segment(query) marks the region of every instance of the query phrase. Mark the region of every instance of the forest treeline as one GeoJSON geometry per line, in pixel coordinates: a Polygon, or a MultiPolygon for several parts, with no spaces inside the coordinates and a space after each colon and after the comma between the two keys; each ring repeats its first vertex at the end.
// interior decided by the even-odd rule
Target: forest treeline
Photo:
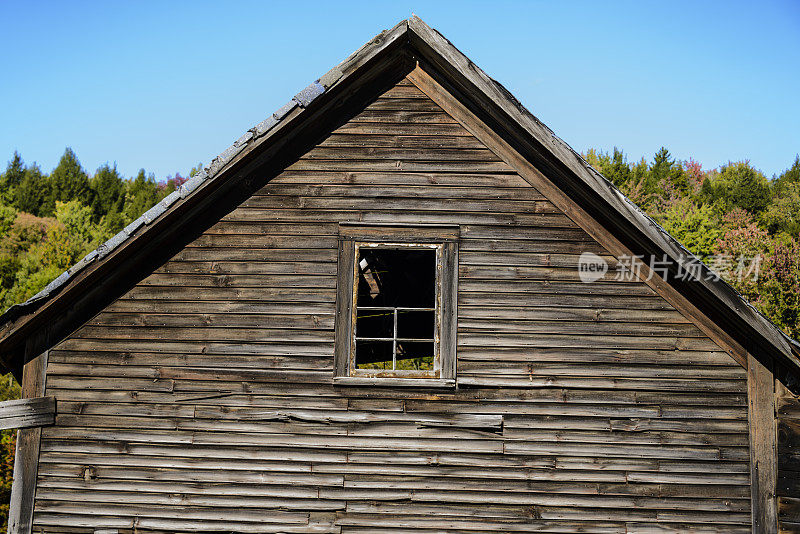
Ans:
{"type": "MultiPolygon", "coordinates": [[[[769,179],[747,162],[730,163],[717,169],[705,170],[696,161],[676,161],[664,147],[649,160],[629,161],[622,151],[604,152],[590,149],[584,157],[689,250],[699,256],[785,332],[798,339],[800,333],[800,156],[782,173],[769,179]]],[[[14,153],[0,177],[0,308],[4,310],[31,297],[45,285],[176,188],[201,168],[198,164],[185,178],[178,174],[159,180],[141,169],[135,177],[125,178],[113,165],[105,164],[90,176],[71,149],[67,148],[56,167],[47,175],[36,164],[26,165],[19,153],[14,153]]]]}
{"type": "MultiPolygon", "coordinates": [[[[730,163],[717,169],[705,170],[696,161],[676,161],[664,147],[650,160],[629,161],[618,148],[609,153],[590,149],[583,157],[688,249],[699,256],[781,329],[795,338],[800,338],[800,156],[786,171],[769,179],[747,162],[730,163]]],[[[134,177],[124,178],[113,165],[105,164],[90,176],[71,149],[67,148],[55,169],[47,175],[35,164],[27,165],[16,152],[0,176],[0,309],[23,302],[97,246],[107,240],[198,171],[199,165],[189,172],[187,178],[177,175],[160,180],[142,170],[134,177]]],[[[7,503],[10,494],[15,432],[3,431],[0,446],[0,503],[7,503]]],[[[0,383],[0,400],[17,397],[20,387],[7,374],[0,383]]],[[[1,504],[0,519],[8,512],[1,504]]]]}
{"type": "MultiPolygon", "coordinates": [[[[747,162],[730,163],[717,169],[705,170],[696,161],[676,161],[664,147],[650,160],[629,161],[622,151],[604,152],[590,149],[583,157],[687,248],[709,264],[771,320],[791,336],[800,337],[800,242],[800,156],[784,172],[769,179],[747,162]]],[[[16,152],[0,176],[0,308],[5,309],[34,295],[46,284],[183,183],[186,179],[179,174],[160,180],[142,170],[134,177],[126,178],[113,166],[105,164],[90,176],[71,149],[67,148],[56,167],[47,175],[35,164],[27,165],[16,152]]],[[[199,170],[199,165],[189,172],[187,178],[199,170]]]]}
{"type": "Polygon", "coordinates": [[[643,159],[630,163],[622,151],[614,149],[612,153],[590,150],[583,157],[667,231],[729,283],[770,320],[795,339],[800,339],[800,157],[796,156],[792,166],[770,180],[746,161],[725,164],[718,169],[706,170],[696,161],[676,161],[665,148],[661,148],[650,161],[643,159]]]}
{"type": "Polygon", "coordinates": [[[190,171],[186,179],[179,174],[159,181],[142,169],[132,178],[124,178],[115,167],[105,163],[91,177],[83,168],[72,149],[67,148],[56,167],[47,175],[35,164],[26,165],[19,153],[15,153],[0,177],[0,306],[3,310],[34,295],[53,279],[103,242],[111,237],[179,186],[200,169],[199,165],[190,171]]]}

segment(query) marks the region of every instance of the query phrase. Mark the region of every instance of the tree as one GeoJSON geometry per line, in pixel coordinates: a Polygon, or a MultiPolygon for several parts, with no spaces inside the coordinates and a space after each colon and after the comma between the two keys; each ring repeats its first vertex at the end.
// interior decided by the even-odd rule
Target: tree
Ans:
{"type": "Polygon", "coordinates": [[[800,240],[796,239],[779,240],[775,243],[773,253],[767,257],[759,279],[759,296],[755,303],[760,310],[773,322],[795,339],[800,338],[800,240]]]}
{"type": "Polygon", "coordinates": [[[780,193],[774,196],[772,202],[763,213],[762,217],[762,221],[772,234],[783,232],[793,236],[800,234],[800,181],[787,181],[780,189],[780,193]]]}
{"type": "Polygon", "coordinates": [[[0,177],[0,201],[9,205],[12,201],[15,189],[19,186],[23,179],[25,174],[25,166],[20,154],[15,150],[12,160],[9,162],[5,172],[0,177]]]}
{"type": "Polygon", "coordinates": [[[653,163],[650,167],[646,181],[648,192],[666,199],[672,196],[685,194],[689,189],[689,184],[688,177],[682,164],[674,159],[666,147],[662,146],[658,152],[654,155],[653,163]]]}
{"type": "Polygon", "coordinates": [[[675,162],[668,150],[662,146],[654,156],[653,164],[651,165],[649,181],[651,187],[655,187],[660,181],[668,179],[673,166],[675,162]]]}
{"type": "Polygon", "coordinates": [[[146,175],[144,169],[141,169],[134,180],[128,182],[126,190],[123,213],[128,221],[133,221],[160,200],[159,187],[153,175],[146,175]]]}
{"type": "Polygon", "coordinates": [[[99,244],[98,228],[91,223],[92,208],[82,205],[77,199],[66,203],[57,202],[55,211],[56,221],[49,225],[43,238],[31,246],[20,262],[14,285],[6,296],[7,301],[22,302],[35,294],[56,277],[74,264],[99,244]]]}
{"type": "Polygon", "coordinates": [[[779,177],[774,180],[773,185],[773,191],[776,196],[782,194],[787,185],[800,183],[800,155],[796,155],[795,161],[791,167],[783,172],[779,177]]]}
{"type": "Polygon", "coordinates": [[[48,189],[49,182],[46,176],[42,174],[40,168],[35,164],[26,168],[25,172],[20,184],[15,188],[12,200],[12,204],[17,210],[35,215],[41,215],[45,209],[46,199],[48,195],[48,189]]]}
{"type": "Polygon", "coordinates": [[[13,286],[19,263],[17,255],[10,245],[12,244],[11,233],[18,213],[11,207],[0,204],[0,303],[6,292],[13,286]]]}
{"type": "Polygon", "coordinates": [[[68,202],[75,199],[86,205],[91,205],[91,191],[88,177],[72,149],[68,147],[65,151],[57,166],[50,175],[50,194],[47,200],[48,206],[42,213],[51,216],[54,212],[56,202],[68,202]]]}
{"type": "Polygon", "coordinates": [[[12,212],[4,208],[4,226],[8,229],[0,235],[0,303],[3,309],[11,305],[19,302],[15,297],[19,271],[24,257],[43,240],[49,227],[56,222],[51,219],[45,219],[23,212],[16,213],[12,221],[12,212]],[[13,223],[8,227],[8,222],[13,223]]]}
{"type": "Polygon", "coordinates": [[[747,162],[743,161],[722,166],[719,172],[710,174],[703,184],[701,194],[706,202],[718,204],[720,210],[726,212],[738,207],[758,216],[769,204],[771,200],[771,192],[768,180],[761,172],[755,169],[747,162]]]}
{"type": "Polygon", "coordinates": [[[587,153],[586,160],[602,174],[606,178],[612,182],[615,186],[622,188],[628,185],[631,179],[631,169],[623,152],[616,147],[613,147],[613,155],[610,155],[606,152],[600,152],[590,149],[587,153]]]}
{"type": "Polygon", "coordinates": [[[662,227],[692,253],[702,258],[711,254],[721,234],[718,221],[712,208],[708,205],[697,205],[688,197],[674,198],[657,217],[662,227]]]}
{"type": "Polygon", "coordinates": [[[111,213],[120,213],[123,209],[125,198],[125,185],[124,181],[117,171],[116,164],[113,168],[107,163],[100,167],[90,181],[90,187],[92,190],[92,217],[94,222],[98,222],[105,216],[111,213]]]}
{"type": "Polygon", "coordinates": [[[753,215],[741,208],[737,208],[723,216],[722,227],[722,234],[713,249],[718,261],[718,265],[727,267],[721,274],[731,285],[751,302],[755,302],[759,295],[758,276],[744,276],[752,267],[763,265],[763,260],[769,253],[772,242],[770,237],[765,229],[759,227],[753,215]]]}

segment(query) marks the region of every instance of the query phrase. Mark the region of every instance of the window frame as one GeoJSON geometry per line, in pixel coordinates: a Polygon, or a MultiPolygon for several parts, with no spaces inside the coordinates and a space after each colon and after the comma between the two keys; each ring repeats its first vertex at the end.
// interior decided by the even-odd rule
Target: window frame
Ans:
{"type": "MultiPolygon", "coordinates": [[[[440,334],[442,322],[441,318],[442,310],[441,299],[442,295],[442,262],[444,245],[440,243],[381,242],[354,240],[354,253],[353,283],[350,331],[351,336],[350,343],[348,376],[361,377],[428,378],[439,378],[441,371],[441,363],[440,352],[441,338],[440,334]],[[357,369],[356,364],[356,345],[359,339],[357,328],[359,268],[357,264],[361,248],[391,250],[410,249],[431,250],[435,251],[435,262],[434,283],[435,287],[434,308],[434,331],[432,340],[434,345],[433,366],[432,370],[399,370],[394,368],[390,371],[375,369],[357,369]]],[[[393,337],[393,367],[396,366],[397,321],[395,311],[395,331],[393,337]]]]}
{"type": "Polygon", "coordinates": [[[431,387],[451,387],[455,385],[456,370],[457,298],[457,278],[459,227],[455,225],[414,225],[351,223],[339,223],[339,243],[335,330],[335,354],[334,379],[336,383],[356,385],[385,385],[431,387]],[[406,248],[431,248],[436,250],[436,322],[434,334],[434,369],[430,371],[355,369],[355,329],[358,279],[359,273],[357,266],[358,251],[363,247],[395,249],[406,248]]]}

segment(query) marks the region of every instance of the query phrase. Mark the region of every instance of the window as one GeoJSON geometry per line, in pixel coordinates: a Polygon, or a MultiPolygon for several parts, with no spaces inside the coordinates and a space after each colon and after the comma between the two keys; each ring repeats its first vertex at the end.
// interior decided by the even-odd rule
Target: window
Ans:
{"type": "Polygon", "coordinates": [[[431,375],[438,351],[438,305],[437,260],[441,253],[441,245],[403,245],[356,243],[355,320],[353,331],[353,348],[351,374],[375,375],[387,370],[395,374],[431,375]]]}
{"type": "Polygon", "coordinates": [[[377,381],[392,382],[398,385],[449,385],[455,381],[455,318],[457,245],[458,227],[359,225],[343,225],[340,229],[340,251],[337,302],[336,335],[336,379],[344,382],[373,384],[377,381]]]}

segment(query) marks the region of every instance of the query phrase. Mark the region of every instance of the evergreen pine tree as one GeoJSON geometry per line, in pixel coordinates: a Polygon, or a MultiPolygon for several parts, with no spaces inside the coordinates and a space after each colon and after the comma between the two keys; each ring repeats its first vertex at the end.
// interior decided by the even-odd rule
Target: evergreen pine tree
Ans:
{"type": "Polygon", "coordinates": [[[35,163],[26,168],[24,175],[19,185],[15,188],[12,200],[12,205],[18,210],[39,216],[52,215],[52,212],[46,214],[46,200],[49,195],[48,187],[49,183],[47,176],[42,174],[40,169],[35,163]]]}
{"type": "Polygon", "coordinates": [[[25,166],[20,154],[15,150],[12,160],[9,162],[5,172],[0,177],[0,201],[9,205],[12,201],[16,187],[22,182],[25,174],[25,166]]]}
{"type": "Polygon", "coordinates": [[[76,199],[86,206],[91,205],[91,191],[88,176],[82,168],[73,150],[68,147],[65,151],[59,163],[50,176],[50,193],[47,199],[47,206],[44,211],[49,215],[54,214],[56,201],[65,202],[76,199]]]}
{"type": "Polygon", "coordinates": [[[125,198],[125,185],[123,179],[119,174],[115,165],[111,168],[107,163],[100,167],[90,181],[90,185],[92,192],[92,217],[94,222],[98,222],[109,213],[121,213],[125,198]]]}
{"type": "Polygon", "coordinates": [[[773,190],[776,195],[780,195],[784,190],[788,184],[795,183],[800,183],[800,155],[796,155],[793,165],[778,176],[773,182],[773,190]]]}

